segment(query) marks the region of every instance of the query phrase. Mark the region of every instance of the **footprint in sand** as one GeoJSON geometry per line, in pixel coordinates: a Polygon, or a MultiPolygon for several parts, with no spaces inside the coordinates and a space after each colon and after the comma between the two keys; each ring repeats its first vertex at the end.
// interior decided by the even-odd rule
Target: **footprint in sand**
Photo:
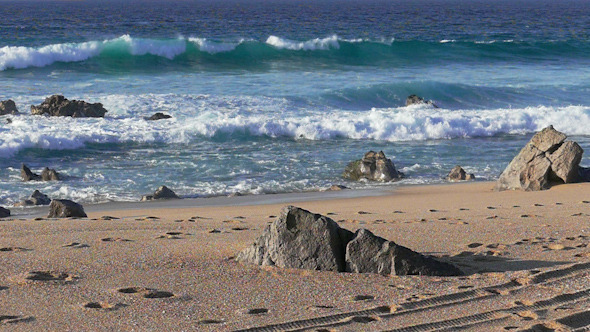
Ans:
{"type": "Polygon", "coordinates": [[[25,278],[26,280],[39,281],[57,281],[70,282],[74,281],[79,278],[74,275],[68,273],[51,271],[33,271],[29,272],[25,278]]]}
{"type": "Polygon", "coordinates": [[[107,216],[109,215],[105,216],[102,216],[98,219],[101,220],[107,221],[112,220],[118,220],[119,218],[111,216],[107,216]]]}
{"type": "Polygon", "coordinates": [[[4,286],[0,286],[0,291],[3,290],[8,289],[8,287],[4,286]]]}
{"type": "Polygon", "coordinates": [[[397,210],[392,212],[395,214],[401,214],[405,213],[405,212],[397,210]]]}
{"type": "Polygon", "coordinates": [[[150,288],[138,287],[130,287],[118,289],[118,292],[125,294],[134,294],[141,295],[145,298],[151,299],[170,298],[175,296],[172,292],[162,291],[150,288]]]}
{"type": "Polygon", "coordinates": [[[496,207],[490,206],[489,206],[486,208],[492,210],[496,209],[496,207]]]}
{"type": "Polygon", "coordinates": [[[114,238],[108,237],[109,238],[105,238],[101,239],[101,241],[106,242],[132,242],[132,240],[122,238],[116,237],[118,238],[114,238]]]}
{"type": "Polygon", "coordinates": [[[475,248],[479,247],[483,245],[484,244],[480,243],[475,242],[475,243],[468,244],[467,247],[471,248],[475,248]]]}
{"type": "Polygon", "coordinates": [[[567,248],[562,244],[553,243],[546,246],[544,246],[542,247],[553,251],[560,250],[564,250],[567,248]]]}
{"type": "Polygon", "coordinates": [[[246,217],[242,216],[237,216],[232,219],[246,219],[246,217]]]}
{"type": "Polygon", "coordinates": [[[237,312],[243,315],[260,315],[267,314],[269,311],[269,309],[265,308],[249,308],[245,309],[241,309],[237,312]]]}
{"type": "Polygon", "coordinates": [[[587,253],[580,253],[573,256],[575,257],[586,258],[590,258],[590,252],[585,252],[587,253]]]}
{"type": "Polygon", "coordinates": [[[220,233],[223,232],[219,229],[212,229],[207,232],[209,233],[213,233],[211,234],[220,233]]]}
{"type": "Polygon", "coordinates": [[[223,324],[226,322],[222,320],[208,319],[203,319],[198,322],[198,324],[203,325],[210,325],[223,324]]]}
{"type": "Polygon", "coordinates": [[[244,227],[232,227],[231,230],[238,231],[248,230],[250,228],[244,227]]]}
{"type": "Polygon", "coordinates": [[[99,302],[89,302],[84,304],[83,307],[89,309],[95,309],[107,311],[113,311],[127,306],[126,304],[120,303],[112,304],[108,302],[104,302],[103,301],[99,302]]]}
{"type": "Polygon", "coordinates": [[[278,216],[274,215],[269,215],[268,218],[275,218],[278,216]]]}
{"type": "Polygon", "coordinates": [[[64,245],[61,247],[81,248],[85,248],[89,247],[89,245],[77,242],[72,242],[72,243],[64,245]]]}
{"type": "Polygon", "coordinates": [[[467,211],[470,209],[466,208],[459,208],[459,211],[467,211]]]}
{"type": "Polygon", "coordinates": [[[496,219],[499,217],[496,215],[492,215],[494,216],[490,216],[485,219],[491,220],[492,219],[496,219]]]}
{"type": "Polygon", "coordinates": [[[330,212],[326,213],[326,215],[336,215],[338,214],[333,212],[330,212]]]}
{"type": "Polygon", "coordinates": [[[375,299],[375,297],[371,295],[356,295],[351,298],[351,300],[355,302],[364,301],[371,301],[375,299]]]}
{"type": "Polygon", "coordinates": [[[541,207],[545,205],[539,203],[535,203],[535,204],[532,205],[536,207],[541,207]]]}
{"type": "Polygon", "coordinates": [[[27,317],[11,315],[0,315],[0,325],[7,324],[14,324],[24,322],[30,322],[35,320],[34,317],[27,317]]]}
{"type": "Polygon", "coordinates": [[[15,252],[26,251],[30,251],[33,249],[29,249],[21,247],[3,247],[5,248],[0,248],[0,252],[15,252]]]}
{"type": "Polygon", "coordinates": [[[372,214],[371,212],[363,211],[358,211],[357,214],[362,215],[372,214]]]}
{"type": "Polygon", "coordinates": [[[430,209],[427,211],[432,212],[434,213],[435,212],[441,212],[438,210],[434,209],[430,209]]]}

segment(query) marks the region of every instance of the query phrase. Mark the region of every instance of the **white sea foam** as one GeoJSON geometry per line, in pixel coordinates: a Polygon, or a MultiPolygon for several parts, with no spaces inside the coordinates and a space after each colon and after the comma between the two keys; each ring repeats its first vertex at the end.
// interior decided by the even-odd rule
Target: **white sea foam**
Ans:
{"type": "Polygon", "coordinates": [[[178,55],[184,53],[186,50],[186,40],[181,37],[176,39],[164,40],[149,39],[133,38],[128,35],[124,35],[119,38],[103,42],[103,45],[107,47],[110,45],[116,45],[122,42],[129,50],[129,53],[133,55],[145,55],[147,54],[159,56],[172,59],[178,55]]]}
{"type": "Polygon", "coordinates": [[[231,43],[215,42],[208,40],[204,38],[191,37],[187,39],[194,44],[198,45],[200,51],[205,52],[212,54],[232,51],[240,44],[245,40],[241,40],[237,43],[231,43]]]}
{"type": "MultiPolygon", "coordinates": [[[[518,109],[469,110],[454,110],[436,109],[426,106],[377,109],[366,111],[343,111],[293,110],[288,101],[280,98],[248,97],[215,97],[184,95],[150,95],[136,96],[112,95],[97,98],[109,111],[106,119],[51,118],[27,115],[13,116],[11,124],[0,127],[0,157],[7,158],[26,148],[59,149],[78,149],[88,143],[147,142],[176,143],[188,144],[217,135],[241,135],[283,137],[298,139],[325,140],[340,138],[402,141],[494,136],[498,134],[523,134],[537,131],[551,124],[557,129],[571,135],[590,135],[590,106],[550,107],[533,107],[518,109]],[[154,110],[164,110],[173,115],[172,119],[164,121],[145,121],[142,117],[151,115],[154,110]]],[[[27,100],[19,103],[29,104],[33,103],[27,100]]]]}
{"type": "Polygon", "coordinates": [[[4,70],[8,68],[20,69],[30,67],[41,67],[46,66],[55,62],[70,62],[83,61],[99,54],[105,43],[93,41],[89,42],[74,44],[60,44],[48,45],[43,47],[37,48],[17,46],[5,46],[0,49],[0,70],[4,70]]]}
{"type": "Polygon", "coordinates": [[[272,46],[280,49],[297,50],[303,50],[307,51],[318,50],[339,49],[340,46],[338,36],[334,35],[324,38],[318,38],[302,42],[290,40],[275,36],[270,36],[267,38],[266,43],[272,46]]]}

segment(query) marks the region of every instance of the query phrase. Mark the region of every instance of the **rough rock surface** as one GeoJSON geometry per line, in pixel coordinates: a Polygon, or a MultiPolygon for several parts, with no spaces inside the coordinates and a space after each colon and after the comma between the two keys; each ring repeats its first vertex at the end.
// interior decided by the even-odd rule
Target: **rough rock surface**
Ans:
{"type": "Polygon", "coordinates": [[[0,207],[0,218],[5,218],[10,216],[10,210],[6,209],[7,208],[0,207]]]}
{"type": "Polygon", "coordinates": [[[161,199],[180,199],[180,197],[175,194],[172,190],[165,186],[161,186],[155,191],[153,195],[143,195],[141,201],[147,201],[161,199]]]}
{"type": "Polygon", "coordinates": [[[35,180],[39,180],[42,178],[37,174],[33,173],[25,164],[22,164],[21,167],[21,176],[24,182],[35,180]]]}
{"type": "Polygon", "coordinates": [[[3,115],[14,115],[19,114],[16,105],[14,101],[9,99],[9,100],[0,101],[0,116],[3,115]]]}
{"type": "Polygon", "coordinates": [[[552,181],[556,181],[562,183],[570,183],[580,181],[580,169],[579,165],[583,152],[582,148],[575,142],[569,141],[565,143],[566,135],[554,129],[552,125],[535,134],[532,138],[519,153],[510,163],[501,175],[496,184],[495,189],[498,190],[519,189],[527,191],[532,191],[548,189],[552,181]]]}
{"type": "Polygon", "coordinates": [[[342,176],[349,179],[357,181],[361,179],[365,179],[373,181],[383,181],[381,182],[395,181],[404,177],[403,173],[397,171],[391,159],[386,158],[385,154],[381,151],[377,153],[373,151],[368,151],[361,160],[354,161],[348,164],[342,176]]]}
{"type": "Polygon", "coordinates": [[[45,205],[49,205],[51,201],[51,199],[46,195],[42,193],[38,190],[35,190],[31,196],[27,199],[15,204],[15,206],[30,206],[45,205]]]}
{"type": "Polygon", "coordinates": [[[339,191],[349,189],[349,188],[343,185],[339,185],[335,184],[331,186],[326,190],[331,191],[339,191]]]}
{"type": "Polygon", "coordinates": [[[83,207],[79,204],[70,200],[55,200],[55,199],[51,201],[49,208],[50,210],[47,218],[57,218],[80,217],[88,217],[84,211],[83,207]]]}
{"type": "Polygon", "coordinates": [[[43,181],[59,181],[60,177],[59,173],[54,169],[50,169],[46,167],[42,171],[41,175],[34,173],[24,164],[22,164],[21,169],[21,176],[24,182],[35,180],[36,181],[42,180],[43,181]]]}
{"type": "Polygon", "coordinates": [[[434,275],[438,276],[463,275],[461,271],[451,264],[440,262],[432,258],[424,256],[409,249],[373,235],[369,230],[361,229],[355,234],[338,226],[332,219],[292,206],[288,206],[283,209],[279,218],[265,229],[260,237],[249,247],[237,254],[236,260],[259,265],[276,266],[286,268],[294,268],[331,271],[363,273],[378,273],[386,275],[434,275]]]}
{"type": "Polygon", "coordinates": [[[475,175],[473,174],[467,174],[463,168],[461,166],[457,165],[450,171],[446,178],[449,181],[458,181],[475,180],[475,175]]]}
{"type": "Polygon", "coordinates": [[[44,181],[59,181],[60,179],[59,173],[54,169],[50,169],[46,167],[45,167],[42,172],[41,175],[41,179],[44,181]]]}
{"type": "Polygon", "coordinates": [[[168,119],[172,117],[170,115],[159,112],[155,113],[155,114],[148,118],[145,119],[153,121],[155,120],[168,119]]]}
{"type": "Polygon", "coordinates": [[[348,272],[363,273],[378,273],[384,275],[417,275],[440,276],[454,276],[464,274],[452,264],[442,262],[420,254],[409,249],[377,236],[365,229],[361,229],[356,232],[355,236],[348,244],[346,250],[346,263],[348,272]]]}
{"type": "Polygon", "coordinates": [[[49,97],[41,104],[37,106],[31,105],[31,113],[34,115],[42,115],[46,114],[50,116],[60,116],[83,117],[104,117],[107,111],[101,103],[88,103],[84,101],[74,100],[69,100],[61,95],[54,95],[49,97]]]}
{"type": "Polygon", "coordinates": [[[426,100],[423,98],[419,96],[412,94],[406,98],[406,106],[408,106],[418,104],[427,104],[433,106],[434,108],[438,108],[438,106],[434,104],[431,100],[426,100]]]}
{"type": "Polygon", "coordinates": [[[278,219],[266,227],[262,234],[253,245],[239,253],[236,260],[266,266],[276,266],[284,268],[294,268],[344,272],[346,267],[344,258],[346,245],[352,237],[352,232],[341,228],[332,219],[292,206],[287,206],[282,211],[278,219]]]}

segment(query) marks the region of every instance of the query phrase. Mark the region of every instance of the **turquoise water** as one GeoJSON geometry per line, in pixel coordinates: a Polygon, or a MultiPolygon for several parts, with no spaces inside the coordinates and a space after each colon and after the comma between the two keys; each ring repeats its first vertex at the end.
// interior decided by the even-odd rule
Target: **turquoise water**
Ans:
{"type": "Polygon", "coordinates": [[[12,124],[0,119],[0,204],[9,205],[39,189],[50,196],[88,202],[135,200],[164,183],[186,198],[236,193],[253,194],[316,190],[336,182],[355,187],[374,186],[366,183],[348,183],[339,177],[346,164],[371,149],[384,151],[408,177],[402,183],[438,183],[455,164],[461,164],[480,179],[493,181],[534,132],[552,124],[587,148],[590,139],[590,3],[584,1],[433,1],[275,1],[109,1],[81,2],[59,1],[0,1],[0,91],[0,99],[14,99],[23,115],[11,116],[12,124]],[[104,119],[45,118],[28,115],[30,105],[41,103],[47,96],[58,93],[70,98],[102,103],[109,111],[104,119]],[[69,176],[60,183],[21,183],[18,170],[22,161],[35,170],[49,166],[69,176]],[[405,98],[414,93],[433,100],[440,108],[425,106],[404,107],[405,98]],[[161,111],[174,116],[171,120],[148,122],[142,118],[161,111]]]}

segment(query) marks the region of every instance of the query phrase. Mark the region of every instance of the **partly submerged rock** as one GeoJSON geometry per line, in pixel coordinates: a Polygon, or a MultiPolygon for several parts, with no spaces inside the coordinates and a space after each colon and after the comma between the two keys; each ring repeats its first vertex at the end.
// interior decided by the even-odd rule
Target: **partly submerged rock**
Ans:
{"type": "Polygon", "coordinates": [[[335,184],[331,186],[326,190],[329,191],[339,191],[348,189],[351,189],[343,185],[339,185],[335,184]]]}
{"type": "Polygon", "coordinates": [[[24,182],[31,181],[40,181],[38,180],[47,181],[59,181],[60,177],[59,173],[54,169],[50,169],[46,167],[42,171],[41,175],[34,173],[24,164],[22,164],[21,169],[21,176],[24,182]]]}
{"type": "Polygon", "coordinates": [[[11,215],[10,210],[6,209],[7,208],[0,207],[0,218],[5,218],[10,216],[11,215]]]}
{"type": "Polygon", "coordinates": [[[473,174],[467,174],[463,168],[461,166],[457,165],[450,171],[446,178],[449,181],[460,181],[475,180],[475,175],[473,174]]]}
{"type": "Polygon", "coordinates": [[[439,261],[430,257],[425,256],[409,249],[377,236],[368,230],[361,229],[356,232],[355,236],[348,244],[346,248],[346,264],[348,272],[363,273],[378,273],[384,275],[417,275],[440,276],[450,276],[463,275],[462,271],[451,264],[439,261]]]}
{"type": "Polygon", "coordinates": [[[143,195],[141,201],[147,201],[161,199],[180,199],[180,197],[175,194],[172,190],[165,186],[160,186],[154,193],[153,195],[143,195]]]}
{"type": "Polygon", "coordinates": [[[21,167],[21,176],[24,182],[35,180],[39,180],[42,178],[37,174],[33,173],[25,164],[22,164],[21,167]]]}
{"type": "Polygon", "coordinates": [[[532,191],[548,189],[552,181],[563,183],[570,183],[580,181],[580,169],[579,165],[583,152],[582,148],[575,142],[569,141],[565,143],[566,135],[554,129],[553,126],[550,126],[535,134],[532,138],[506,168],[498,180],[495,187],[496,190],[520,189],[527,191],[532,191]]]}
{"type": "Polygon", "coordinates": [[[148,118],[146,118],[146,120],[155,121],[155,120],[168,119],[172,117],[170,115],[159,112],[155,113],[155,114],[148,118]]]}
{"type": "Polygon", "coordinates": [[[30,206],[45,205],[49,205],[51,201],[51,199],[46,195],[42,193],[38,190],[35,190],[31,196],[29,198],[22,201],[14,205],[17,206],[30,206]]]}
{"type": "Polygon", "coordinates": [[[37,106],[33,105],[31,107],[31,114],[36,115],[62,116],[79,117],[104,117],[107,111],[101,103],[88,103],[84,101],[76,100],[69,100],[61,95],[54,95],[45,99],[43,103],[37,106]]]}
{"type": "Polygon", "coordinates": [[[0,101],[0,116],[5,115],[14,115],[19,114],[18,110],[14,101],[9,99],[8,100],[0,101]]]}
{"type": "Polygon", "coordinates": [[[47,218],[57,218],[80,217],[84,218],[87,217],[82,205],[79,204],[70,200],[61,200],[55,199],[51,201],[49,208],[50,210],[47,218]]]}
{"type": "Polygon", "coordinates": [[[406,98],[406,106],[414,105],[419,104],[425,104],[433,106],[434,108],[438,108],[438,106],[434,104],[431,100],[426,100],[423,98],[414,94],[412,94],[406,98]]]}
{"type": "Polygon", "coordinates": [[[261,265],[317,270],[362,273],[378,273],[386,275],[434,275],[439,276],[462,275],[461,271],[454,266],[420,254],[374,235],[369,230],[361,229],[354,234],[346,229],[341,228],[330,218],[295,207],[289,206],[283,209],[279,218],[265,228],[262,235],[249,247],[239,253],[236,258],[238,261],[261,265]]]}
{"type": "Polygon", "coordinates": [[[42,172],[41,175],[41,179],[44,181],[59,181],[60,179],[59,173],[54,169],[50,169],[47,167],[45,167],[42,172]]]}
{"type": "Polygon", "coordinates": [[[365,179],[373,181],[380,181],[382,182],[395,181],[403,178],[403,173],[397,171],[391,159],[386,158],[385,154],[381,151],[377,153],[373,151],[368,151],[361,160],[354,161],[348,164],[342,176],[349,179],[357,181],[361,179],[365,179]]]}
{"type": "Polygon", "coordinates": [[[236,258],[239,261],[266,266],[276,266],[284,268],[294,268],[330,271],[345,271],[345,246],[352,237],[352,232],[341,228],[332,219],[292,206],[288,206],[283,209],[279,218],[265,228],[262,235],[248,248],[239,253],[236,258]]]}

